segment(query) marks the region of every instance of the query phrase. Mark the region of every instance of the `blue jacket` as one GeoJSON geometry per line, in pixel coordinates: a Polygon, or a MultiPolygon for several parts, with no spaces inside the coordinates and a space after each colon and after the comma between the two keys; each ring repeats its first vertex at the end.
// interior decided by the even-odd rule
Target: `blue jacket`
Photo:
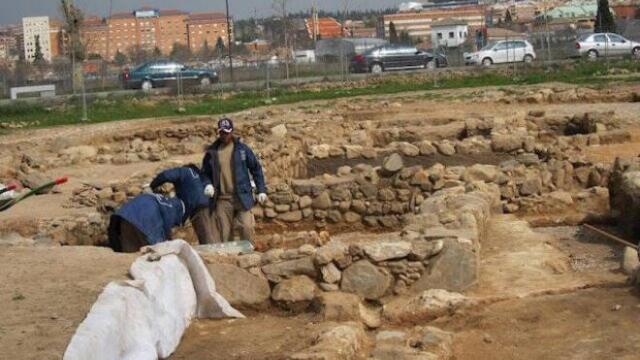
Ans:
{"type": "MultiPolygon", "coordinates": [[[[252,177],[259,193],[266,193],[266,188],[264,176],[262,168],[254,152],[245,144],[238,139],[234,138],[234,151],[232,159],[232,169],[234,177],[234,186],[235,194],[245,210],[250,210],[255,204],[251,182],[252,177]]],[[[218,153],[217,151],[221,144],[221,140],[216,140],[208,149],[204,157],[202,167],[202,173],[205,180],[205,186],[211,184],[216,188],[215,196],[212,202],[212,206],[215,207],[215,202],[221,190],[220,183],[220,170],[218,153]]]]}
{"type": "Polygon", "coordinates": [[[179,167],[166,170],[157,175],[149,186],[154,189],[168,182],[173,184],[175,188],[176,196],[183,201],[186,209],[185,216],[183,222],[194,215],[195,211],[201,208],[205,208],[209,206],[209,198],[204,195],[204,187],[200,172],[188,167],[179,167]]]}
{"type": "Polygon", "coordinates": [[[183,202],[176,197],[169,198],[156,194],[148,194],[144,193],[132,199],[126,203],[111,216],[109,228],[109,240],[114,250],[119,251],[119,240],[120,222],[123,218],[145,235],[149,244],[153,245],[168,240],[171,235],[171,229],[176,226],[181,225],[185,212],[185,208],[183,202]]]}

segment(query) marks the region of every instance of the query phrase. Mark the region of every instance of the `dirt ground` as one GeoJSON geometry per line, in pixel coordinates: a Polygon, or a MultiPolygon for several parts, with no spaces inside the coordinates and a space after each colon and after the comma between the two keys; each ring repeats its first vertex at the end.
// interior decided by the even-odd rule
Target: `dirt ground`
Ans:
{"type": "Polygon", "coordinates": [[[0,311],[0,358],[33,360],[60,359],[70,339],[106,284],[113,280],[126,278],[129,267],[136,255],[116,254],[109,249],[94,247],[0,247],[0,303],[3,307],[0,311]]]}
{"type": "MultiPolygon", "coordinates": [[[[592,359],[637,359],[640,348],[640,322],[640,299],[638,293],[626,284],[627,277],[619,271],[621,248],[594,234],[590,234],[576,227],[563,227],[532,229],[527,223],[509,215],[495,217],[490,224],[486,242],[482,243],[480,277],[479,282],[467,295],[480,299],[486,304],[435,321],[431,324],[454,332],[454,359],[592,359]]],[[[190,328],[172,359],[283,359],[313,341],[314,319],[307,314],[287,318],[271,315],[250,316],[250,320],[216,321],[200,321],[190,328]]],[[[356,232],[338,237],[347,242],[355,238],[356,232]]]]}
{"type": "MultiPolygon", "coordinates": [[[[637,359],[640,352],[640,311],[638,294],[626,285],[626,276],[619,271],[620,248],[574,227],[531,229],[526,222],[510,216],[500,216],[493,219],[481,252],[481,269],[479,282],[467,295],[484,299],[488,304],[436,321],[435,325],[455,332],[454,355],[456,359],[637,359]]],[[[125,277],[134,256],[114,254],[108,250],[94,247],[2,247],[0,253],[0,359],[60,359],[69,339],[107,282],[125,277]]],[[[579,112],[616,110],[616,115],[640,126],[640,103],[605,103],[533,104],[469,101],[478,89],[446,91],[437,100],[421,93],[349,99],[365,108],[344,113],[345,121],[378,121],[391,128],[400,122],[410,122],[434,127],[433,136],[454,129],[447,119],[481,115],[504,117],[536,110],[559,116],[573,115],[579,112]],[[403,103],[382,112],[368,111],[365,104],[382,101],[403,103]]],[[[277,313],[255,314],[244,320],[196,321],[188,330],[173,359],[281,359],[310,345],[319,325],[311,314],[292,316],[277,313]]],[[[73,190],[85,182],[120,181],[141,172],[153,174],[162,165],[191,161],[199,162],[200,155],[174,156],[161,163],[142,162],[133,164],[75,166],[47,169],[47,176],[69,175],[71,179],[58,193],[36,197],[0,214],[0,232],[25,224],[35,228],[38,220],[87,213],[95,208],[65,208],[73,190]]],[[[112,133],[177,126],[185,119],[151,119],[103,124],[20,131],[0,137],[0,161],[4,150],[56,139],[73,144],[82,143],[83,138],[108,138],[112,133]]],[[[590,160],[610,163],[616,156],[635,157],[640,153],[640,131],[634,131],[632,143],[591,146],[584,151],[590,160]]],[[[320,101],[293,105],[261,108],[250,113],[257,117],[279,109],[268,120],[286,122],[301,116],[302,108],[333,108],[337,101],[320,101]]],[[[496,165],[506,157],[435,158],[430,160],[456,165],[468,165],[474,162],[496,165]]],[[[341,165],[353,165],[345,160],[311,161],[308,170],[310,176],[334,171],[341,165]]],[[[258,232],[308,230],[308,224],[296,225],[273,223],[258,226],[258,232]]],[[[369,234],[367,228],[350,226],[330,228],[333,233],[351,231],[343,239],[369,234]]],[[[212,123],[211,118],[203,117],[188,121],[212,123]]],[[[413,161],[425,164],[420,156],[413,161]]],[[[318,134],[329,138],[333,134],[318,134]]]]}

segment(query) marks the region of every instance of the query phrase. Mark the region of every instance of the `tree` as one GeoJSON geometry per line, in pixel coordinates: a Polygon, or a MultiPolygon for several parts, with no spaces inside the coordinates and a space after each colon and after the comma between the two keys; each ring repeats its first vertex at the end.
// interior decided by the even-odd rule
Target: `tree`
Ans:
{"type": "Polygon", "coordinates": [[[89,53],[87,57],[88,60],[102,60],[102,56],[100,54],[94,53],[89,53]]]}
{"type": "Polygon", "coordinates": [[[511,13],[509,9],[507,9],[505,15],[504,19],[504,23],[508,25],[511,25],[512,23],[513,22],[511,13]]]}
{"type": "Polygon", "coordinates": [[[224,53],[225,49],[225,45],[224,40],[220,37],[218,37],[215,48],[217,53],[219,57],[222,57],[224,53]]]}
{"type": "Polygon", "coordinates": [[[177,61],[181,62],[185,62],[191,59],[192,55],[190,48],[186,45],[175,42],[173,46],[172,50],[170,54],[171,59],[177,61]]]}
{"type": "Polygon", "coordinates": [[[285,73],[286,79],[289,79],[289,61],[290,47],[288,33],[288,20],[289,22],[288,13],[288,0],[273,0],[273,7],[277,14],[281,17],[284,40],[285,56],[285,73]]]}
{"type": "Polygon", "coordinates": [[[118,49],[114,57],[114,59],[115,63],[119,66],[122,66],[126,64],[127,60],[126,55],[125,55],[118,49]]]}
{"type": "Polygon", "coordinates": [[[131,46],[128,50],[128,56],[131,62],[135,64],[139,64],[144,62],[148,60],[150,56],[149,52],[139,46],[131,46]]]}
{"type": "Polygon", "coordinates": [[[207,61],[214,57],[215,53],[214,49],[212,49],[209,45],[208,41],[205,40],[205,41],[198,54],[198,58],[203,61],[207,61]]]}
{"type": "Polygon", "coordinates": [[[402,44],[412,44],[412,40],[408,32],[406,31],[401,31],[400,34],[398,42],[402,44]]]}
{"type": "Polygon", "coordinates": [[[395,25],[393,22],[390,22],[389,27],[389,42],[393,44],[398,43],[398,36],[395,25]]]}
{"type": "Polygon", "coordinates": [[[598,0],[598,5],[596,19],[594,29],[595,33],[609,32],[616,33],[616,26],[615,21],[610,9],[608,0],[598,0]]]}
{"type": "Polygon", "coordinates": [[[40,40],[40,36],[35,34],[34,38],[35,46],[33,63],[37,65],[41,65],[45,62],[44,55],[43,56],[40,40]]]}
{"type": "Polygon", "coordinates": [[[156,46],[153,51],[152,54],[152,58],[157,59],[161,58],[162,56],[161,50],[156,46]]]}

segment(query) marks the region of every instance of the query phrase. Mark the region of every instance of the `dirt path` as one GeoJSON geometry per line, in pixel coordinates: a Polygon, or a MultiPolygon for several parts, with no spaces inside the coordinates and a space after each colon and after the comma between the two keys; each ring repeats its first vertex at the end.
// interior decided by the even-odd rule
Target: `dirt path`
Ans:
{"type": "Polygon", "coordinates": [[[106,284],[113,280],[126,278],[128,269],[136,255],[116,254],[107,249],[94,247],[0,247],[0,303],[3,307],[0,311],[0,359],[42,360],[47,359],[60,359],[71,337],[106,284]]]}
{"type": "Polygon", "coordinates": [[[258,360],[277,360],[284,359],[294,353],[310,346],[313,334],[317,329],[317,325],[309,314],[289,317],[265,314],[258,315],[254,314],[246,319],[214,321],[198,321],[191,325],[183,337],[181,344],[171,359],[176,360],[182,359],[215,360],[247,359],[258,360]]]}
{"type": "Polygon", "coordinates": [[[613,359],[637,359],[640,351],[639,293],[625,285],[626,277],[619,272],[620,248],[574,227],[547,228],[538,230],[529,228],[526,223],[507,216],[499,216],[492,220],[486,241],[483,245],[480,283],[469,295],[507,299],[436,321],[435,325],[455,332],[454,355],[456,359],[613,359]]]}

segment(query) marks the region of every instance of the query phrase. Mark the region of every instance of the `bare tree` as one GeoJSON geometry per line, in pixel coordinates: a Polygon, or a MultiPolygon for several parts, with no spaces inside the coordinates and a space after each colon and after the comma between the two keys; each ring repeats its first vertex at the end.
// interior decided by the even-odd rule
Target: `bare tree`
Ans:
{"type": "MultiPolygon", "coordinates": [[[[69,50],[71,56],[72,72],[75,76],[75,62],[77,53],[82,47],[80,40],[79,31],[84,17],[82,11],[68,0],[61,0],[60,10],[64,19],[64,29],[67,34],[67,47],[69,50]]],[[[72,86],[74,95],[76,91],[75,85],[75,81],[72,81],[72,86]]]]}
{"type": "Polygon", "coordinates": [[[281,18],[283,28],[283,32],[285,52],[285,69],[286,79],[289,79],[289,56],[290,48],[289,50],[288,31],[288,18],[287,9],[289,0],[273,0],[273,6],[275,11],[281,18]]]}
{"type": "MultiPolygon", "coordinates": [[[[341,34],[341,38],[345,39],[344,38],[344,30],[346,22],[347,13],[351,2],[350,0],[342,0],[343,9],[342,13],[341,34]]],[[[343,39],[343,42],[340,47],[341,54],[340,58],[341,66],[341,75],[344,81],[348,72],[344,51],[345,44],[343,39]]]]}

